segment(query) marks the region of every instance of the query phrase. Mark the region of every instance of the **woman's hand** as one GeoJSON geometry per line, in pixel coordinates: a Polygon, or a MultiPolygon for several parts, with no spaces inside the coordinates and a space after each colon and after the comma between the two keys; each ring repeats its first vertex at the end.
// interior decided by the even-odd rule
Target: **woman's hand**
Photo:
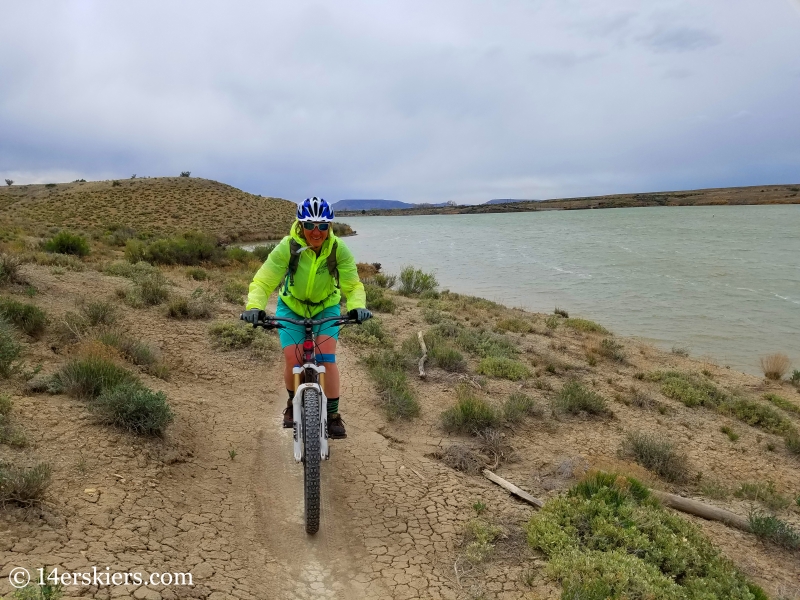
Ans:
{"type": "Polygon", "coordinates": [[[359,308],[348,311],[348,317],[356,320],[359,324],[371,318],[372,318],[372,313],[365,308],[359,308]]]}

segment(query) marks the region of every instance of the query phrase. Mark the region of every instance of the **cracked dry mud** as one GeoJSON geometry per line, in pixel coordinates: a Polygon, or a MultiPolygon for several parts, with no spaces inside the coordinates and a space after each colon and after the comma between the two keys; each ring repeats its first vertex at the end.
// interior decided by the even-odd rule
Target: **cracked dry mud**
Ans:
{"type": "MultiPolygon", "coordinates": [[[[285,397],[278,352],[268,361],[253,360],[246,351],[224,353],[212,350],[205,321],[172,321],[163,316],[163,309],[126,310],[122,321],[132,333],[160,347],[173,370],[169,382],[142,375],[149,387],[165,391],[177,417],[163,440],[145,441],[98,424],[82,402],[67,397],[25,393],[21,387],[11,389],[17,417],[35,445],[23,451],[0,447],[0,457],[25,465],[45,460],[54,466],[54,481],[43,507],[36,509],[7,508],[0,512],[0,595],[12,592],[7,577],[13,566],[56,568],[60,571],[83,572],[94,566],[114,572],[192,572],[194,586],[67,586],[65,597],[164,599],[185,598],[297,599],[460,598],[557,598],[561,590],[544,576],[543,562],[528,550],[521,528],[533,511],[481,478],[462,475],[427,456],[447,442],[436,424],[439,413],[453,401],[454,377],[434,370],[420,391],[423,417],[411,423],[387,425],[372,384],[358,363],[358,350],[341,343],[338,358],[343,373],[342,406],[350,437],[332,442],[332,460],[322,465],[322,526],[317,536],[307,536],[303,529],[302,468],[291,457],[291,432],[280,427],[285,397]],[[465,523],[476,514],[471,506],[479,500],[487,504],[489,516],[507,529],[492,561],[475,568],[458,563],[465,523]]],[[[506,467],[502,474],[542,498],[553,496],[574,480],[563,464],[600,466],[614,462],[623,427],[613,423],[598,433],[596,421],[567,423],[528,422],[513,441],[521,460],[506,467]]],[[[736,563],[771,593],[795,592],[800,570],[796,556],[724,526],[695,520],[736,563]]],[[[110,298],[126,281],[92,272],[52,275],[48,269],[29,266],[26,273],[41,293],[33,300],[55,317],[73,308],[82,290],[90,290],[93,298],[110,298]]],[[[706,471],[736,480],[765,466],[751,455],[728,456],[709,432],[709,418],[686,410],[682,435],[693,441],[692,459],[706,471]]],[[[399,315],[384,318],[388,329],[399,336],[423,325],[409,303],[402,300],[399,315]]],[[[29,363],[42,362],[51,373],[66,357],[54,355],[46,338],[29,346],[29,363]]],[[[781,456],[767,465],[776,481],[792,481],[798,466],[781,456]]],[[[501,397],[517,384],[490,381],[488,392],[501,397]]],[[[185,294],[193,288],[177,270],[170,275],[185,294]]],[[[228,304],[216,318],[235,318],[238,311],[228,304]]],[[[641,419],[632,411],[625,419],[641,419]]]]}

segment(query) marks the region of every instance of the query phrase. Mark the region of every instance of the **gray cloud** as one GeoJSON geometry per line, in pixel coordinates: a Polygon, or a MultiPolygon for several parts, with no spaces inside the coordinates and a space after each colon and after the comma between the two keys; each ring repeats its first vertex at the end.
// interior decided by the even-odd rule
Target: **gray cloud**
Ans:
{"type": "Polygon", "coordinates": [[[345,0],[334,5],[313,2],[275,3],[244,1],[229,6],[202,0],[186,5],[149,1],[125,4],[78,0],[53,4],[15,3],[6,13],[0,52],[0,176],[26,181],[143,175],[174,175],[183,170],[236,185],[253,192],[295,198],[317,193],[331,197],[384,197],[412,201],[483,201],[492,197],[545,197],[796,180],[800,82],[794,75],[800,68],[800,23],[790,6],[711,0],[701,6],[681,0],[657,0],[645,7],[633,0],[610,0],[598,6],[581,0],[517,0],[488,4],[474,0],[384,2],[345,0]],[[748,118],[730,119],[746,110],[748,118]]]}

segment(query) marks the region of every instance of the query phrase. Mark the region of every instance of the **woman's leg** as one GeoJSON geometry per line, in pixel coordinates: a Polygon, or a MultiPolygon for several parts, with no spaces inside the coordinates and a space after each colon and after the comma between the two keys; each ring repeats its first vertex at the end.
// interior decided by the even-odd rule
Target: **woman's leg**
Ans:
{"type": "MultiPolygon", "coordinates": [[[[338,398],[340,394],[340,378],[337,364],[333,362],[324,362],[320,363],[326,367],[325,382],[324,391],[327,398],[338,398]]],[[[326,354],[335,355],[336,352],[337,340],[329,336],[322,335],[317,338],[318,354],[326,354]]]]}

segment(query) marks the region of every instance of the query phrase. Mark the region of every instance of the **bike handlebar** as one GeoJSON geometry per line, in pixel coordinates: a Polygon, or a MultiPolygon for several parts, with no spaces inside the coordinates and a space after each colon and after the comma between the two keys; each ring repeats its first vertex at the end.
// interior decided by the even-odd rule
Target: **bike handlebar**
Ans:
{"type": "MultiPolygon", "coordinates": [[[[305,327],[306,325],[313,326],[319,325],[330,322],[338,321],[338,325],[356,324],[360,323],[356,320],[351,318],[347,315],[342,315],[327,317],[320,319],[296,319],[274,316],[265,314],[264,318],[253,324],[253,327],[262,327],[265,329],[279,329],[284,327],[279,322],[290,323],[305,327]]],[[[244,315],[239,315],[242,320],[244,315]]]]}

